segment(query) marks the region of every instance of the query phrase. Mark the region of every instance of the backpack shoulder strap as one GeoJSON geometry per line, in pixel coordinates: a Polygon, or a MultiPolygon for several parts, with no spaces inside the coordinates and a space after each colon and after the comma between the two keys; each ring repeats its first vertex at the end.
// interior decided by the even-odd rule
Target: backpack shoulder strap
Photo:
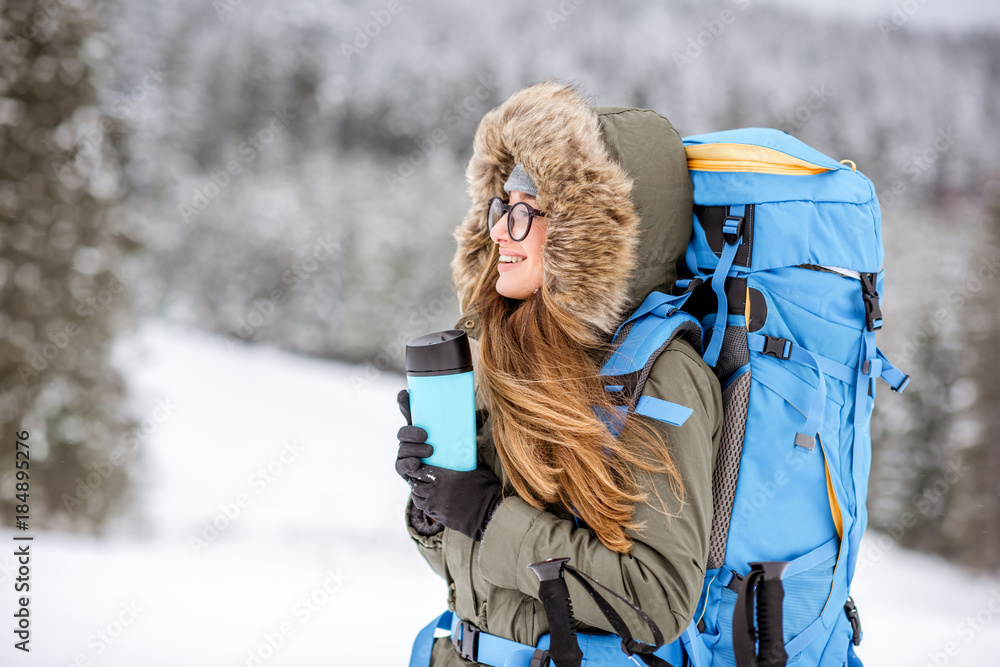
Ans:
{"type": "MultiPolygon", "coordinates": [[[[682,425],[694,410],[689,407],[641,394],[653,364],[662,352],[677,338],[685,338],[700,354],[702,350],[701,334],[702,330],[698,320],[677,307],[687,295],[676,297],[653,291],[643,303],[619,328],[612,342],[614,348],[602,367],[601,374],[606,377],[605,390],[616,395],[622,418],[635,412],[677,426],[682,425]]],[[[620,432],[620,423],[617,429],[612,429],[616,434],[620,432]]]]}

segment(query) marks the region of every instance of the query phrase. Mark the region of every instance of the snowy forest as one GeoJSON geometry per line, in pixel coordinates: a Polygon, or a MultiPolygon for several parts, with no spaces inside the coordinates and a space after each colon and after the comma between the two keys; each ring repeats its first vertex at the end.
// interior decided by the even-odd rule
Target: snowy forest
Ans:
{"type": "MultiPolygon", "coordinates": [[[[0,0],[0,416],[5,448],[13,431],[30,430],[34,456],[33,517],[37,527],[92,534],[126,510],[142,477],[145,426],[124,408],[125,387],[109,356],[114,339],[150,318],[223,337],[229,349],[270,345],[310,358],[346,361],[358,386],[403,368],[403,342],[423,333],[452,327],[458,315],[450,275],[454,228],[466,210],[464,171],[478,119],[520,87],[548,78],[576,83],[599,104],[655,108],[686,135],[738,127],[778,127],[837,159],[850,159],[875,183],[881,200],[886,261],[880,346],[913,380],[903,395],[881,388],[873,419],[873,462],[869,499],[870,525],[902,545],[981,571],[1000,570],[1000,419],[1000,293],[997,280],[1000,226],[1000,39],[996,28],[934,29],[888,7],[881,19],[820,18],[749,0],[671,3],[554,1],[505,3],[191,0],[163,3],[140,0],[0,0]],[[900,528],[899,517],[909,509],[917,523],[900,528]]],[[[0,456],[0,513],[9,526],[16,506],[13,458],[0,456]]]]}

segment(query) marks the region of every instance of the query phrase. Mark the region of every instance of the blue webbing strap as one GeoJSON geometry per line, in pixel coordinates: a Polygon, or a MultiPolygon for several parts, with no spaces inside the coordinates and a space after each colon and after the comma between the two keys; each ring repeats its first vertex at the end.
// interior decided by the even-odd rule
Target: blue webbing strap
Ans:
{"type": "MultiPolygon", "coordinates": [[[[818,362],[820,368],[825,375],[829,375],[850,385],[854,385],[857,377],[857,370],[818,354],[813,353],[812,357],[818,362]]],[[[800,351],[800,347],[786,339],[779,338],[775,340],[785,343],[783,352],[788,355],[787,358],[798,363],[806,365],[812,365],[808,357],[800,351]]],[[[747,337],[748,348],[752,351],[761,352],[765,350],[768,336],[756,333],[748,332],[747,337]]]]}
{"type": "Polygon", "coordinates": [[[882,362],[882,369],[881,376],[890,386],[895,392],[902,392],[909,382],[909,376],[898,369],[887,359],[885,355],[880,349],[876,349],[877,358],[882,362]]]}
{"type": "Polygon", "coordinates": [[[688,407],[649,396],[640,396],[635,409],[635,413],[651,417],[675,426],[682,426],[694,410],[688,407]]]}
{"type": "MultiPolygon", "coordinates": [[[[805,449],[813,450],[815,446],[815,438],[824,413],[826,398],[826,382],[820,358],[802,347],[794,344],[786,339],[776,339],[784,343],[782,355],[774,358],[787,359],[812,368],[818,373],[818,385],[806,414],[806,422],[802,430],[796,433],[794,444],[805,449]]],[[[759,352],[764,351],[767,337],[753,333],[747,333],[747,340],[749,349],[759,352]]],[[[830,367],[837,362],[827,359],[826,367],[830,367]]]]}
{"type": "Polygon", "coordinates": [[[453,612],[447,610],[438,617],[432,621],[419,632],[415,638],[408,667],[429,667],[434,640],[434,634],[437,629],[446,629],[450,631],[453,626],[453,612]]]}
{"type": "Polygon", "coordinates": [[[729,206],[729,212],[723,226],[723,235],[739,233],[734,244],[727,240],[718,263],[712,276],[712,288],[717,297],[718,307],[716,318],[713,327],[713,333],[710,343],[703,356],[705,362],[711,367],[715,367],[721,351],[728,315],[728,301],[725,289],[725,283],[739,246],[742,242],[742,234],[738,223],[732,221],[731,218],[738,218],[741,224],[745,214],[746,205],[729,206]]]}
{"type": "MultiPolygon", "coordinates": [[[[478,630],[476,645],[476,662],[497,667],[528,667],[535,651],[534,647],[484,632],[478,630]]],[[[451,621],[451,630],[453,634],[462,621],[456,614],[451,621]]],[[[539,648],[548,649],[547,642],[539,641],[539,648]]],[[[548,640],[547,635],[542,638],[548,640]]]]}
{"type": "MultiPolygon", "coordinates": [[[[682,642],[688,661],[686,664],[692,667],[709,667],[712,662],[712,657],[702,637],[697,628],[696,621],[692,620],[691,624],[687,627],[681,635],[680,640],[682,642]]],[[[677,665],[682,664],[677,661],[677,665]]]]}
{"type": "Polygon", "coordinates": [[[619,326],[619,330],[626,324],[658,309],[660,317],[666,317],[667,313],[673,308],[681,308],[691,295],[691,291],[677,296],[672,296],[660,291],[654,291],[649,293],[641,305],[619,326]]]}
{"type": "MultiPolygon", "coordinates": [[[[857,368],[853,368],[821,355],[812,353],[824,374],[835,378],[851,386],[855,386],[859,375],[857,368]]],[[[902,392],[909,383],[909,376],[898,369],[889,361],[881,350],[877,348],[876,353],[881,366],[879,375],[890,387],[893,391],[902,392]]],[[[767,336],[748,332],[747,336],[748,346],[751,351],[764,352],[767,336]]],[[[800,356],[796,351],[796,346],[786,339],[778,339],[786,342],[792,346],[790,359],[801,363],[800,356]]]]}
{"type": "Polygon", "coordinates": [[[866,516],[866,509],[862,483],[862,469],[865,456],[865,440],[863,436],[867,431],[867,410],[868,390],[873,378],[880,376],[882,364],[878,357],[875,332],[863,330],[854,408],[854,435],[852,449],[852,473],[854,482],[855,520],[851,530],[849,541],[851,549],[849,553],[848,564],[847,581],[852,582],[856,563],[857,551],[859,547],[863,520],[866,516]]]}
{"type": "Polygon", "coordinates": [[[812,366],[818,374],[818,383],[817,388],[807,412],[807,419],[802,431],[797,432],[793,444],[811,450],[815,448],[815,438],[818,433],[818,429],[824,413],[826,401],[826,380],[815,355],[800,346],[795,346],[794,350],[799,351],[797,356],[794,351],[790,359],[802,364],[812,366]]]}
{"type": "Polygon", "coordinates": [[[811,551],[788,562],[788,564],[782,575],[783,579],[802,573],[815,567],[832,557],[836,556],[839,551],[839,538],[835,536],[830,540],[817,547],[811,551]]]}
{"type": "MultiPolygon", "coordinates": [[[[476,644],[476,662],[494,667],[529,667],[536,648],[531,646],[484,632],[478,630],[476,644]]],[[[631,666],[635,662],[626,656],[621,647],[621,638],[613,634],[601,634],[577,633],[577,638],[584,655],[584,664],[616,665],[631,666]]],[[[684,661],[681,638],[663,646],[653,654],[679,667],[684,661]]],[[[449,624],[453,636],[462,620],[456,615],[446,612],[450,615],[449,624]]],[[[550,635],[546,634],[539,638],[537,649],[548,650],[550,646],[550,635]]],[[[699,638],[706,661],[692,664],[699,666],[708,664],[707,652],[699,638]]],[[[411,667],[416,667],[411,658],[411,667]]],[[[430,625],[435,626],[439,619],[430,625]]],[[[419,666],[426,667],[426,663],[419,666]]]]}

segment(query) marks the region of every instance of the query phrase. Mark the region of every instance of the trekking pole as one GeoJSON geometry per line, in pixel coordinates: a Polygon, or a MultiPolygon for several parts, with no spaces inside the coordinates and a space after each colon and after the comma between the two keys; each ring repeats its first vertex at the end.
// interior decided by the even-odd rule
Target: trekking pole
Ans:
{"type": "Polygon", "coordinates": [[[540,579],[539,598],[544,607],[550,627],[550,646],[548,652],[551,659],[558,667],[581,667],[583,655],[572,627],[573,621],[572,608],[568,588],[563,577],[563,567],[570,558],[556,558],[533,564],[528,566],[540,579]]]}
{"type": "Polygon", "coordinates": [[[738,667],[785,667],[787,659],[783,636],[783,587],[780,580],[788,562],[750,562],[751,571],[744,579],[734,611],[733,628],[733,647],[738,667]],[[754,601],[756,597],[756,604],[758,633],[754,626],[754,601]],[[755,646],[760,643],[755,655],[755,646]]]}

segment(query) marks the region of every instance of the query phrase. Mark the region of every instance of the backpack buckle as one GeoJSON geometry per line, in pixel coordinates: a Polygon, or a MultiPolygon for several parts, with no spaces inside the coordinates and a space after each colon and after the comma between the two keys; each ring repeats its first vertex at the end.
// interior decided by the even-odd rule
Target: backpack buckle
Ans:
{"type": "Polygon", "coordinates": [[[722,230],[724,239],[727,244],[734,245],[738,244],[742,235],[744,222],[744,216],[727,216],[723,221],[722,230]]]}
{"type": "Polygon", "coordinates": [[[452,641],[456,649],[461,657],[472,662],[477,662],[478,640],[479,630],[474,626],[466,621],[461,621],[453,634],[452,641]]]}
{"type": "Polygon", "coordinates": [[[540,649],[536,649],[531,657],[530,667],[550,667],[551,663],[551,659],[548,652],[540,649]]]}
{"type": "Polygon", "coordinates": [[[844,608],[851,625],[853,632],[852,642],[854,646],[859,646],[863,634],[862,632],[860,618],[855,604],[852,597],[848,596],[844,608]]]}
{"type": "Polygon", "coordinates": [[[792,341],[783,338],[770,336],[765,334],[765,345],[763,350],[763,354],[785,360],[789,359],[792,347],[792,341]]]}
{"type": "Polygon", "coordinates": [[[882,327],[882,313],[880,309],[878,294],[876,290],[876,274],[872,273],[861,273],[860,276],[862,287],[866,321],[866,327],[869,332],[877,330],[882,327]]]}

